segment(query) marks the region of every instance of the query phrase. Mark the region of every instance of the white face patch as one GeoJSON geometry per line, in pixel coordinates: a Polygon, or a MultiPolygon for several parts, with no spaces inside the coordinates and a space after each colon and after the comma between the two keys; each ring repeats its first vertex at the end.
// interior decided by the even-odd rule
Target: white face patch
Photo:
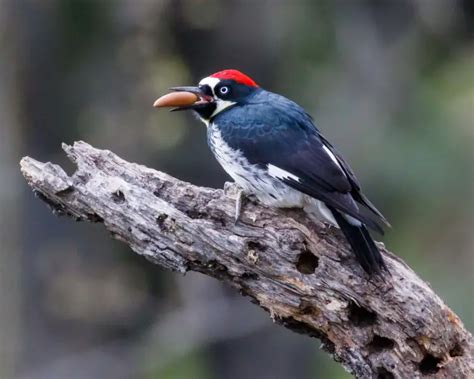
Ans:
{"type": "Polygon", "coordinates": [[[205,77],[207,78],[204,78],[199,82],[199,86],[204,85],[208,85],[211,89],[214,95],[215,95],[214,87],[220,82],[220,79],[211,77],[205,77]]]}
{"type": "Polygon", "coordinates": [[[199,82],[199,86],[206,85],[208,85],[211,89],[214,96],[214,100],[216,105],[216,110],[212,113],[211,117],[213,117],[227,108],[237,103],[235,103],[235,102],[223,100],[215,96],[215,89],[216,85],[220,82],[220,79],[211,77],[206,77],[199,82]]]}
{"type": "Polygon", "coordinates": [[[292,179],[298,182],[301,181],[299,177],[289,172],[271,164],[267,165],[269,175],[275,178],[282,179],[292,179]]]}
{"type": "Polygon", "coordinates": [[[216,115],[227,108],[237,103],[235,102],[222,100],[220,99],[216,99],[216,108],[211,117],[212,117],[216,115]]]}

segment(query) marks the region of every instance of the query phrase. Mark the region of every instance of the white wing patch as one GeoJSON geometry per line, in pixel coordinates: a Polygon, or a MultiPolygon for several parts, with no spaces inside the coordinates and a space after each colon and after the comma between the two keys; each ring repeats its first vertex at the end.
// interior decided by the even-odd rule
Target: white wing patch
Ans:
{"type": "Polygon", "coordinates": [[[267,165],[269,175],[275,178],[282,179],[292,179],[298,182],[301,181],[299,177],[289,172],[271,164],[267,165]]]}
{"type": "Polygon", "coordinates": [[[341,171],[344,175],[345,176],[346,176],[345,173],[336,157],[330,150],[330,149],[323,145],[323,149],[326,153],[337,166],[341,171]]]}
{"type": "Polygon", "coordinates": [[[324,150],[338,167],[340,167],[339,163],[337,159],[334,155],[330,150],[331,149],[327,148],[324,144],[323,147],[324,150]]]}

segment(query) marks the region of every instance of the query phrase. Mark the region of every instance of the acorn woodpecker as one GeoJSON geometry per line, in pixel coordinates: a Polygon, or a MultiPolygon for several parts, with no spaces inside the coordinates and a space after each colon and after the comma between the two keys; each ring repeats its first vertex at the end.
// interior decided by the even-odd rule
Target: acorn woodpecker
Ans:
{"type": "MultiPolygon", "coordinates": [[[[154,107],[175,107],[171,110],[193,110],[206,125],[208,144],[220,164],[242,189],[244,195],[253,195],[260,201],[268,206],[286,208],[302,208],[310,215],[340,228],[347,239],[360,265],[370,275],[379,275],[388,270],[381,254],[369,233],[368,228],[383,234],[382,224],[389,225],[385,218],[364,195],[355,174],[340,154],[316,127],[311,116],[294,102],[282,96],[265,90],[258,86],[255,81],[237,70],[230,69],[217,72],[201,80],[197,87],[173,87],[171,92],[155,101],[154,107]]],[[[236,222],[240,214],[241,198],[240,194],[236,204],[236,222]]]]}

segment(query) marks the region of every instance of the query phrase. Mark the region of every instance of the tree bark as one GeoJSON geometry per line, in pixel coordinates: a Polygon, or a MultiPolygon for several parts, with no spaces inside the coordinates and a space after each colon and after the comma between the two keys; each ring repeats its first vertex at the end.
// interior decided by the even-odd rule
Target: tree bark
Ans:
{"type": "Polygon", "coordinates": [[[103,224],[114,237],[125,242],[137,253],[165,268],[182,273],[192,270],[211,276],[229,284],[269,313],[273,320],[297,332],[321,339],[325,349],[353,375],[360,378],[468,378],[474,376],[474,340],[459,319],[443,302],[406,264],[379,244],[391,273],[383,279],[377,278],[369,280],[354,259],[341,233],[335,228],[311,221],[302,211],[271,209],[251,201],[245,202],[240,222],[234,223],[234,206],[237,187],[231,184],[223,190],[198,187],[181,181],[166,174],[137,164],[127,162],[109,151],[97,149],[83,142],[76,142],[73,146],[63,145],[63,149],[79,169],[69,177],[62,168],[51,163],[42,163],[26,156],[21,162],[22,173],[35,193],[51,207],[54,213],[103,224]]]}

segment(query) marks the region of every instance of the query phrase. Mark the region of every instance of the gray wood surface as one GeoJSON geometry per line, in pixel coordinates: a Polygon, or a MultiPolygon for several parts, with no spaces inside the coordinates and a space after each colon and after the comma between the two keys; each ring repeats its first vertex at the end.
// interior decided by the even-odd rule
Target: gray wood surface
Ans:
{"type": "Polygon", "coordinates": [[[103,224],[113,237],[125,242],[137,253],[165,268],[183,273],[189,270],[198,271],[229,284],[269,313],[272,320],[302,334],[320,339],[325,349],[353,375],[362,378],[474,378],[474,344],[472,336],[464,327],[461,321],[443,302],[404,262],[380,246],[392,275],[385,278],[369,280],[355,261],[341,233],[335,228],[309,220],[301,211],[270,209],[251,201],[245,203],[241,220],[234,224],[234,200],[238,189],[231,183],[223,190],[198,187],[152,169],[123,160],[110,151],[97,149],[83,142],[76,142],[73,146],[63,145],[66,154],[77,166],[77,171],[69,177],[60,166],[24,157],[21,162],[22,173],[33,190],[56,214],[103,224]]]}

